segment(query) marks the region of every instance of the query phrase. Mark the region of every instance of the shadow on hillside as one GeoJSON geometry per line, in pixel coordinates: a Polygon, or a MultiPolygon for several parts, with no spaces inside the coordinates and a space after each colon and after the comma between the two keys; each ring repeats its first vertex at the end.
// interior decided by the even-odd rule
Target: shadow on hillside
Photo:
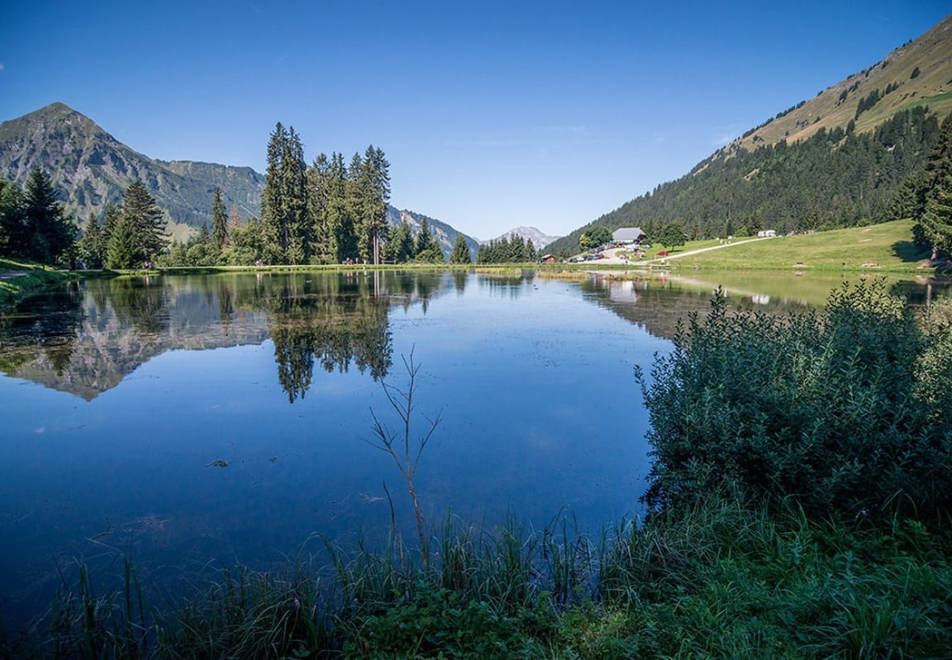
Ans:
{"type": "Polygon", "coordinates": [[[911,240],[905,241],[897,241],[892,245],[893,253],[904,262],[917,262],[924,259],[928,259],[930,254],[928,249],[924,249],[918,246],[911,240]]]}

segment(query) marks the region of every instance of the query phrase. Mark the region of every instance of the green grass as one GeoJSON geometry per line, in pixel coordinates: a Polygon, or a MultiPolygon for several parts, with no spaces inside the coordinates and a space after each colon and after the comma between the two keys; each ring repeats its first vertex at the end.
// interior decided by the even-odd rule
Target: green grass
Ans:
{"type": "Polygon", "coordinates": [[[74,277],[70,272],[58,271],[48,266],[24,260],[4,258],[0,258],[0,309],[9,308],[28,295],[65,282],[74,277]]]}
{"type": "Polygon", "coordinates": [[[914,246],[912,232],[913,222],[908,219],[879,224],[764,240],[669,261],[672,269],[737,270],[818,270],[852,272],[914,272],[931,275],[933,269],[927,261],[928,255],[914,246]]]}
{"type": "Polygon", "coordinates": [[[124,562],[118,592],[98,595],[84,567],[26,634],[2,641],[0,654],[19,657],[480,657],[930,657],[943,656],[952,645],[952,569],[948,530],[929,530],[918,523],[897,518],[885,530],[808,520],[794,507],[778,513],[733,499],[713,497],[692,507],[666,511],[642,526],[621,523],[614,532],[592,540],[572,533],[564,523],[531,535],[510,525],[494,534],[446,525],[434,540],[437,562],[429,571],[421,568],[410,548],[393,545],[380,553],[331,551],[332,576],[306,560],[266,573],[237,568],[177,604],[151,609],[133,568],[124,562]]]}
{"type": "MultiPolygon", "coordinates": [[[[667,247],[654,243],[645,252],[644,260],[658,258],[658,253],[662,251],[666,251],[671,255],[677,255],[692,250],[700,249],[715,246],[721,244],[721,240],[717,239],[707,239],[703,240],[688,241],[684,245],[675,247],[667,247]]],[[[633,252],[628,252],[633,262],[638,261],[633,252]]],[[[734,239],[737,240],[746,240],[744,239],[734,239]]]]}

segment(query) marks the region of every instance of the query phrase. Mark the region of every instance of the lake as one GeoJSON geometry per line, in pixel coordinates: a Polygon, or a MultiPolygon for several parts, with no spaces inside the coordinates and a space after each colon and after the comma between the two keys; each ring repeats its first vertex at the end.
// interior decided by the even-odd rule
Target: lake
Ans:
{"type": "MultiPolygon", "coordinates": [[[[354,273],[244,274],[93,279],[27,300],[0,322],[0,595],[6,620],[22,620],[47,602],[60,583],[59,570],[81,558],[94,568],[115,575],[121,557],[130,556],[147,583],[169,589],[238,562],[262,569],[304,552],[320,553],[325,539],[349,548],[363,538],[372,546],[386,538],[389,516],[383,483],[393,494],[398,523],[412,539],[412,515],[399,474],[389,457],[371,445],[371,411],[395,427],[381,383],[406,384],[402,357],[412,352],[420,370],[416,428],[423,432],[427,416],[443,418],[419,465],[418,484],[427,519],[436,525],[448,515],[489,530],[512,518],[529,529],[541,529],[563,517],[590,534],[638,512],[649,463],[646,415],[633,371],[668,349],[679,318],[706,309],[714,284],[724,282],[736,307],[782,313],[820,303],[839,278],[795,278],[788,274],[622,281],[585,275],[569,281],[518,271],[495,275],[459,272],[363,271],[354,273]]],[[[919,304],[941,293],[933,285],[908,282],[895,285],[919,304]]]]}

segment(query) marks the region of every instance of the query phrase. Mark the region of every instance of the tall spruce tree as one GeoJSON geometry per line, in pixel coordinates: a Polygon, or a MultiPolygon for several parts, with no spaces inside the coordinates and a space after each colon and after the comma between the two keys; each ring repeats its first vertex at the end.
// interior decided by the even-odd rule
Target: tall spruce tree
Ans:
{"type": "Polygon", "coordinates": [[[355,253],[351,258],[367,261],[369,257],[369,250],[366,242],[365,215],[364,207],[367,198],[365,192],[366,180],[363,175],[364,163],[360,154],[355,152],[347,169],[346,188],[346,207],[354,237],[355,253]]]}
{"type": "Polygon", "coordinates": [[[469,264],[472,262],[469,248],[463,236],[461,234],[457,236],[450,258],[450,262],[454,264],[469,264]]]}
{"type": "Polygon", "coordinates": [[[297,134],[291,126],[284,142],[280,168],[280,210],[282,217],[282,223],[286,229],[286,244],[285,248],[286,262],[294,264],[302,264],[308,262],[313,233],[307,211],[306,166],[303,153],[303,146],[297,134]]]}
{"type": "Polygon", "coordinates": [[[440,247],[429,226],[427,219],[423,217],[416,238],[414,259],[418,261],[438,263],[444,260],[440,247]]]}
{"type": "Polygon", "coordinates": [[[331,189],[331,162],[325,154],[321,152],[307,171],[307,195],[308,213],[313,231],[311,238],[312,242],[310,250],[313,258],[323,264],[333,263],[337,262],[337,238],[333,230],[329,206],[331,189]]]}
{"type": "Polygon", "coordinates": [[[228,223],[221,188],[216,188],[214,195],[212,207],[212,241],[215,247],[220,250],[225,246],[228,234],[228,223]]]}
{"type": "Polygon", "coordinates": [[[54,263],[71,248],[76,239],[78,229],[64,214],[61,206],[57,201],[50,177],[39,168],[33,168],[27,182],[24,198],[24,237],[26,241],[26,248],[24,256],[46,263],[54,263]]]}
{"type": "Polygon", "coordinates": [[[0,179],[0,254],[11,255],[17,255],[25,243],[25,227],[23,207],[23,197],[19,188],[13,183],[0,179]]]}
{"type": "Polygon", "coordinates": [[[329,229],[334,239],[337,253],[334,260],[339,263],[358,258],[357,245],[357,239],[348,195],[350,174],[344,163],[343,155],[335,152],[331,156],[328,174],[328,219],[329,229]]]}
{"type": "Polygon", "coordinates": [[[137,228],[133,220],[123,213],[118,218],[111,232],[106,251],[105,266],[110,269],[131,269],[139,267],[142,262],[142,255],[140,242],[137,233],[137,228]]]}
{"type": "Polygon", "coordinates": [[[399,225],[390,232],[386,251],[387,259],[396,263],[403,263],[411,259],[415,253],[415,247],[411,228],[408,222],[402,220],[399,225]]]}
{"type": "Polygon", "coordinates": [[[389,164],[383,151],[371,145],[366,149],[356,176],[355,194],[360,198],[355,210],[360,257],[366,261],[375,262],[379,260],[381,244],[385,241],[388,227],[387,220],[387,209],[390,193],[389,164]]]}
{"type": "Polygon", "coordinates": [[[112,232],[116,226],[121,215],[121,208],[111,201],[106,203],[103,213],[102,224],[103,242],[108,242],[112,232]]]}
{"type": "Polygon", "coordinates": [[[137,265],[152,263],[168,247],[168,239],[165,233],[165,223],[162,212],[157,205],[155,199],[141,181],[136,180],[127,188],[122,204],[121,217],[127,221],[135,233],[136,252],[137,265]]]}
{"type": "Polygon", "coordinates": [[[282,158],[286,150],[285,145],[289,134],[279,121],[270,135],[267,151],[267,163],[261,205],[261,220],[265,230],[265,259],[270,262],[280,263],[286,259],[288,236],[282,206],[282,158]]]}
{"type": "Polygon", "coordinates": [[[103,241],[103,233],[98,220],[94,215],[90,215],[78,247],[79,256],[85,268],[96,269],[103,267],[103,256],[105,251],[103,241]]]}
{"type": "Polygon", "coordinates": [[[921,219],[922,232],[932,249],[931,260],[937,260],[940,252],[952,253],[952,165],[936,180],[929,193],[924,212],[921,219]]]}
{"type": "Polygon", "coordinates": [[[925,201],[922,213],[919,217],[915,230],[916,235],[932,248],[931,260],[935,261],[941,252],[949,252],[952,248],[952,114],[942,122],[941,132],[930,153],[923,176],[924,185],[922,195],[925,201]]]}

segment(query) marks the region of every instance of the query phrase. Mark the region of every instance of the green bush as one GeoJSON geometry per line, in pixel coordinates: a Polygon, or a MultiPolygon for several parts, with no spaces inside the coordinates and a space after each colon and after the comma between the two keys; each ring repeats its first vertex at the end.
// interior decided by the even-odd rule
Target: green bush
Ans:
{"type": "Polygon", "coordinates": [[[651,421],[649,436],[655,458],[647,500],[652,505],[689,501],[709,492],[736,486],[745,497],[794,497],[809,514],[835,512],[848,516],[878,516],[890,502],[912,505],[921,515],[949,510],[952,502],[952,399],[949,395],[952,378],[952,332],[947,328],[923,329],[900,298],[889,294],[883,282],[843,287],[832,294],[824,311],[782,317],[761,313],[729,313],[724,295],[718,291],[705,320],[695,315],[678,331],[673,352],[656,360],[649,379],[639,373],[651,421]]]}

